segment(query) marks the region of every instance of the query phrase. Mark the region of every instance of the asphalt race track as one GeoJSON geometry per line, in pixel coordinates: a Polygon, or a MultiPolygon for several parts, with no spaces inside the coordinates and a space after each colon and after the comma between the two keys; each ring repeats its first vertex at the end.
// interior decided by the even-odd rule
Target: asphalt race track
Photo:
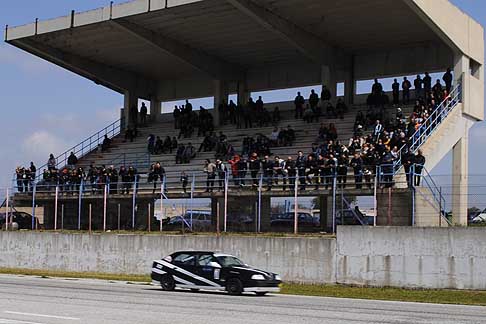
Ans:
{"type": "Polygon", "coordinates": [[[235,297],[219,293],[164,292],[156,287],[145,285],[91,280],[57,279],[0,275],[0,324],[59,324],[138,323],[205,324],[224,323],[233,324],[270,323],[274,324],[295,323],[331,323],[335,324],[348,323],[486,323],[486,307],[479,307],[371,301],[344,299],[271,295],[264,297],[258,297],[251,295],[235,297]]]}

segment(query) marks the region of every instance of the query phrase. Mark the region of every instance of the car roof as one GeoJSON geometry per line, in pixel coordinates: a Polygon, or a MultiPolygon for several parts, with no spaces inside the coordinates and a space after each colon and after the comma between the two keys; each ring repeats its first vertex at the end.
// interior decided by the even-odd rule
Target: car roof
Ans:
{"type": "Polygon", "coordinates": [[[215,252],[213,251],[179,251],[172,253],[172,255],[175,254],[183,254],[181,253],[188,254],[215,254],[215,252]]]}

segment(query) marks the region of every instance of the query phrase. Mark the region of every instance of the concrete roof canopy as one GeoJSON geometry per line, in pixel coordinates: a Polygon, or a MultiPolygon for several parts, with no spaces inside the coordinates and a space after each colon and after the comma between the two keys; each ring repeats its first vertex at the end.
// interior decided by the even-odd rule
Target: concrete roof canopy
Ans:
{"type": "Polygon", "coordinates": [[[5,41],[119,92],[136,88],[142,98],[150,98],[155,92],[160,99],[177,99],[188,95],[181,88],[190,88],[194,96],[211,94],[211,80],[225,80],[234,82],[231,90],[235,90],[235,83],[247,78],[250,90],[264,90],[320,83],[321,66],[333,66],[338,80],[352,65],[355,79],[411,73],[442,70],[451,65],[453,52],[460,51],[482,64],[483,56],[482,27],[446,0],[436,0],[441,2],[441,15],[434,14],[431,0],[232,0],[136,0],[81,13],[75,13],[52,20],[6,29],[5,41]],[[457,25],[468,27],[468,35],[445,23],[452,15],[457,25]],[[474,42],[474,38],[480,38],[482,42],[474,42]],[[195,84],[200,84],[199,89],[195,89],[195,84]]]}

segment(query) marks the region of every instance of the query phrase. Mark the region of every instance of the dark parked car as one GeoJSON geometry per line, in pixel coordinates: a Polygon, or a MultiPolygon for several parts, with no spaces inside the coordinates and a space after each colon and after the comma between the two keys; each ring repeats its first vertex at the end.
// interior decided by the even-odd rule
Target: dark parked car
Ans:
{"type": "MultiPolygon", "coordinates": [[[[10,223],[17,223],[18,225],[18,229],[32,229],[32,215],[28,214],[24,212],[13,211],[13,212],[9,214],[10,219],[10,223]]],[[[6,213],[0,213],[0,228],[4,227],[5,226],[6,218],[6,213]]],[[[39,219],[35,218],[34,226],[37,227],[38,225],[38,220],[39,219]]]]}
{"type": "MultiPolygon", "coordinates": [[[[288,212],[279,214],[272,218],[270,223],[272,227],[293,228],[294,224],[294,219],[295,217],[294,212],[288,212]]],[[[319,227],[319,219],[313,216],[309,213],[302,212],[298,212],[298,224],[299,228],[312,228],[319,227]]]]}
{"type": "Polygon", "coordinates": [[[235,295],[239,295],[245,292],[253,292],[260,296],[270,292],[280,292],[281,277],[276,274],[256,269],[247,265],[237,258],[231,255],[205,251],[184,251],[174,253],[160,260],[153,261],[151,277],[154,283],[160,284],[163,290],[170,291],[174,290],[176,287],[181,288],[190,289],[194,291],[203,290],[211,290],[226,291],[230,294],[235,295]]]}

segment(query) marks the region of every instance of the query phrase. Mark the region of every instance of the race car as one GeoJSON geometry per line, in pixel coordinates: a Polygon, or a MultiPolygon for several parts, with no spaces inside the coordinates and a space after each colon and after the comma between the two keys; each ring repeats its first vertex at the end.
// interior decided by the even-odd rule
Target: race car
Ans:
{"type": "Polygon", "coordinates": [[[189,289],[193,291],[204,290],[209,290],[226,291],[232,295],[239,295],[245,292],[253,292],[258,295],[261,296],[271,292],[280,292],[279,286],[282,281],[279,275],[252,268],[234,256],[220,253],[204,251],[180,251],[172,254],[160,260],[153,261],[151,277],[153,283],[161,286],[164,291],[171,291],[177,288],[189,289]]]}

